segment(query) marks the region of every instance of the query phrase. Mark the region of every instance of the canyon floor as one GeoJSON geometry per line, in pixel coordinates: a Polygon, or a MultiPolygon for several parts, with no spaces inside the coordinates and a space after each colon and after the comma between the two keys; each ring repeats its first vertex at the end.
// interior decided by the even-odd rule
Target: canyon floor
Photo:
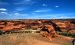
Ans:
{"type": "Polygon", "coordinates": [[[13,33],[11,34],[6,34],[0,35],[0,45],[72,45],[72,38],[63,36],[59,36],[53,39],[51,40],[53,41],[51,41],[45,37],[44,37],[38,33],[13,33]]]}

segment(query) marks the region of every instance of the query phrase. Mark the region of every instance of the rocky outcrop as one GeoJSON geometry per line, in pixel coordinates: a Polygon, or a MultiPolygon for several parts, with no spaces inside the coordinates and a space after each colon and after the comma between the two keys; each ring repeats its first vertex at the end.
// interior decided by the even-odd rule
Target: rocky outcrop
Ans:
{"type": "MultiPolygon", "coordinates": [[[[75,20],[10,20],[12,21],[8,20],[1,20],[0,23],[0,30],[7,30],[5,31],[10,30],[21,30],[32,29],[36,29],[40,28],[44,25],[52,25],[53,26],[55,31],[62,31],[63,32],[67,31],[67,32],[71,30],[75,30],[75,20]]],[[[50,28],[51,28],[51,27],[50,26],[50,28]]]]}
{"type": "Polygon", "coordinates": [[[49,40],[53,40],[51,39],[57,37],[57,35],[56,31],[55,31],[53,26],[51,25],[44,25],[41,30],[41,35],[49,39],[49,40]]]}

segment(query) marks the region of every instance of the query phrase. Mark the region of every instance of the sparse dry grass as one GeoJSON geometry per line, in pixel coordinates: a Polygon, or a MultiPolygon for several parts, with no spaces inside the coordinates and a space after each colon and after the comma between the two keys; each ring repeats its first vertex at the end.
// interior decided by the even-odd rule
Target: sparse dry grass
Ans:
{"type": "Polygon", "coordinates": [[[13,34],[8,34],[0,35],[0,45],[72,45],[71,42],[71,40],[66,40],[66,37],[63,41],[63,37],[59,38],[60,37],[55,38],[53,41],[49,41],[47,38],[43,37],[38,33],[11,33],[13,34]]]}

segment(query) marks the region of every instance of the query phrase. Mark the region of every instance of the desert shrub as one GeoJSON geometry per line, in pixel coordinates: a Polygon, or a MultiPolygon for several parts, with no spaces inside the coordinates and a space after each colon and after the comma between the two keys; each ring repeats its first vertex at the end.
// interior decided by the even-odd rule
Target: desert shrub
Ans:
{"type": "Polygon", "coordinates": [[[59,36],[60,35],[71,37],[75,38],[75,34],[64,32],[58,32],[59,36]]]}

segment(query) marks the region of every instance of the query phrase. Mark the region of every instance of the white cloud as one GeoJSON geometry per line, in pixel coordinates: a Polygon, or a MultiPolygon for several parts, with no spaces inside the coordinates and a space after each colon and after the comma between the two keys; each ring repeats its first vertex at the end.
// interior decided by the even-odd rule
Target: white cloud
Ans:
{"type": "Polygon", "coordinates": [[[75,16],[68,16],[73,14],[74,15],[75,13],[66,13],[66,14],[41,14],[41,15],[40,14],[38,15],[36,12],[32,18],[35,18],[35,19],[37,18],[40,19],[41,18],[41,19],[71,19],[71,18],[75,18],[75,16]],[[68,15],[68,14],[70,14],[68,15]],[[40,16],[39,16],[40,15],[40,16]]]}
{"type": "Polygon", "coordinates": [[[45,9],[41,10],[36,10],[33,12],[48,12],[53,10],[51,9],[45,9]]]}
{"type": "Polygon", "coordinates": [[[7,12],[0,12],[2,14],[7,14],[7,12]]]}
{"type": "Polygon", "coordinates": [[[61,6],[55,6],[57,8],[61,6]]]}
{"type": "Polygon", "coordinates": [[[14,13],[15,15],[19,15],[19,13],[14,13]]]}
{"type": "Polygon", "coordinates": [[[68,18],[72,18],[74,17],[64,16],[60,16],[59,18],[63,19],[64,17],[64,19],[68,18]]]}
{"type": "Polygon", "coordinates": [[[28,14],[22,13],[14,13],[15,16],[28,16],[28,14]]]}
{"type": "Polygon", "coordinates": [[[6,11],[8,9],[2,8],[0,8],[0,11],[6,11]]]}

